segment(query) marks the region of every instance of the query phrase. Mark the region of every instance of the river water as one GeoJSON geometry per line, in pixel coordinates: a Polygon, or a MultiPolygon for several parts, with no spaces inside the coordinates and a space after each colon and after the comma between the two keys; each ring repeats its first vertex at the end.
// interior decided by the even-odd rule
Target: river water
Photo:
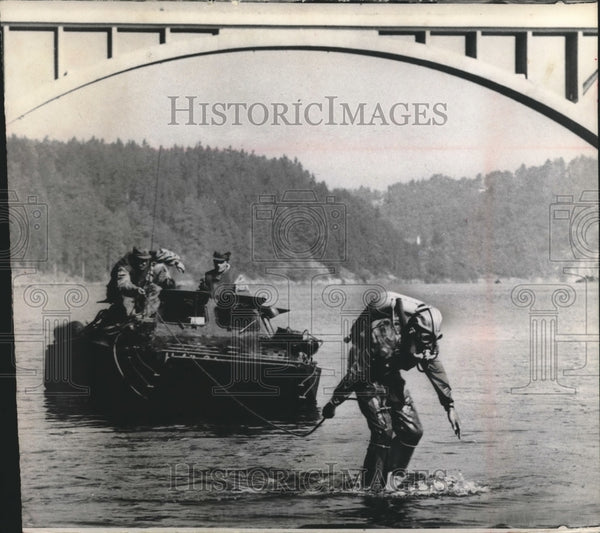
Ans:
{"type": "MultiPolygon", "coordinates": [[[[15,287],[15,327],[17,336],[18,410],[24,527],[158,526],[219,527],[518,527],[587,526],[599,523],[600,487],[598,351],[598,286],[591,283],[568,283],[575,302],[550,298],[558,285],[534,285],[536,300],[532,308],[516,305],[510,295],[517,283],[493,283],[390,286],[393,290],[414,296],[440,308],[445,317],[441,353],[452,387],[464,434],[457,440],[430,384],[415,368],[405,375],[426,432],[409,466],[418,479],[406,490],[370,497],[349,482],[360,468],[370,435],[355,401],[348,401],[310,437],[298,438],[283,430],[305,431],[315,420],[287,421],[117,420],[84,405],[66,407],[47,400],[43,392],[43,322],[60,316],[69,300],[72,318],[90,320],[100,306],[103,287],[84,287],[84,300],[63,298],[71,285],[38,286],[46,295],[25,283],[15,287]],[[547,321],[557,317],[557,378],[530,358],[531,343],[530,324],[543,315],[547,321]],[[547,371],[541,387],[528,386],[531,368],[547,371]]],[[[342,374],[341,316],[352,318],[361,307],[361,286],[342,286],[347,296],[342,305],[333,292],[324,304],[325,284],[312,286],[295,285],[279,291],[282,303],[293,311],[276,319],[280,325],[310,329],[326,341],[316,357],[323,370],[318,400],[321,407],[342,374]]]]}

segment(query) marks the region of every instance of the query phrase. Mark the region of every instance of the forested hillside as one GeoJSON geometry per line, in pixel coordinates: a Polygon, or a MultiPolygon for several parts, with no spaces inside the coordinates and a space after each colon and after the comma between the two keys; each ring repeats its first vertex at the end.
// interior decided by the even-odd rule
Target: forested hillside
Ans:
{"type": "MultiPolygon", "coordinates": [[[[212,266],[211,257],[214,250],[231,251],[234,269],[251,277],[263,275],[265,266],[276,263],[253,262],[253,257],[279,259],[265,247],[272,239],[271,222],[262,220],[257,226],[261,231],[253,237],[252,230],[255,207],[261,195],[273,195],[279,205],[286,190],[312,190],[316,197],[317,214],[327,225],[330,208],[326,203],[326,196],[334,195],[336,203],[344,205],[346,211],[337,232],[331,232],[324,249],[316,249],[315,262],[332,260],[331,265],[345,268],[345,274],[367,278],[396,272],[408,278],[418,277],[417,250],[405,243],[393,225],[379,216],[376,207],[345,190],[330,191],[323,182],[319,183],[299,162],[284,158],[274,159],[229,149],[224,150],[201,146],[190,148],[172,147],[159,152],[149,146],[131,142],[108,144],[98,140],[61,142],[46,140],[42,142],[12,137],[8,140],[9,184],[18,194],[20,203],[26,203],[28,196],[36,195],[40,203],[48,204],[48,261],[38,265],[42,271],[82,276],[89,280],[105,279],[113,263],[134,245],[150,247],[155,212],[154,248],[160,246],[168,248],[182,255],[190,275],[197,278],[212,266]],[[157,170],[159,175],[157,196],[155,190],[157,170]]],[[[312,221],[300,212],[292,222],[290,241],[292,251],[309,249],[319,238],[309,224],[304,224],[307,234],[302,236],[303,223],[312,221]]],[[[289,274],[296,277],[305,277],[306,271],[292,269],[289,274]]],[[[37,253],[30,249],[27,254],[32,257],[37,253]]]]}
{"type": "MultiPolygon", "coordinates": [[[[342,275],[370,279],[391,275],[404,279],[472,281],[483,276],[505,276],[528,277],[558,273],[558,264],[548,261],[549,207],[557,194],[579,194],[582,189],[596,189],[597,161],[580,157],[567,165],[561,159],[541,166],[459,180],[443,176],[391,186],[385,191],[328,189],[297,161],[284,157],[275,159],[230,149],[218,149],[199,145],[193,148],[171,147],[160,152],[144,143],[105,143],[99,140],[61,142],[48,140],[36,141],[12,137],[8,142],[9,185],[18,195],[18,205],[27,205],[31,195],[48,207],[48,259],[38,265],[43,272],[82,276],[88,281],[105,280],[112,264],[134,245],[149,247],[154,226],[154,245],[168,248],[182,255],[190,276],[196,280],[211,265],[212,250],[231,251],[235,270],[256,278],[264,274],[264,267],[275,265],[252,259],[278,259],[269,247],[274,238],[270,220],[257,220],[257,204],[261,195],[273,195],[280,206],[286,190],[313,190],[317,199],[317,218],[322,218],[330,238],[321,249],[316,246],[313,261],[343,268],[342,275]],[[333,207],[325,202],[330,195],[346,209],[340,225],[332,224],[333,207]],[[156,174],[160,177],[155,195],[156,174]]],[[[291,236],[283,231],[277,235],[288,240],[292,251],[310,249],[316,238],[315,229],[299,210],[299,215],[288,220],[291,236]]],[[[41,242],[32,237],[13,259],[36,259],[41,242]]],[[[300,279],[306,271],[291,269],[290,274],[300,279]]],[[[11,216],[13,241],[20,239],[11,216]]]]}
{"type": "Polygon", "coordinates": [[[473,280],[483,276],[516,277],[548,276],[558,274],[565,263],[549,260],[549,244],[552,237],[553,259],[581,259],[598,250],[598,165],[595,159],[579,157],[566,164],[561,158],[538,167],[521,167],[515,172],[495,172],[470,179],[464,178],[458,180],[442,175],[436,175],[427,180],[393,184],[384,192],[361,189],[356,193],[362,197],[368,197],[373,205],[379,206],[382,216],[390,221],[410,241],[419,240],[421,275],[424,280],[453,279],[459,281],[473,280]],[[573,204],[566,204],[564,211],[571,213],[570,219],[550,220],[550,211],[558,195],[573,195],[573,204]],[[591,202],[580,202],[581,193],[585,190],[591,191],[591,202]]]}

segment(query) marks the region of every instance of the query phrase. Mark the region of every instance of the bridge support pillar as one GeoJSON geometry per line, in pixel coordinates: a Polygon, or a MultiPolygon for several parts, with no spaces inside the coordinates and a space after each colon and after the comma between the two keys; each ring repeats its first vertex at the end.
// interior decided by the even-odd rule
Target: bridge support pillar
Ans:
{"type": "Polygon", "coordinates": [[[579,58],[578,60],[580,46],[581,32],[573,32],[565,35],[565,97],[572,102],[577,102],[579,98],[579,58]]]}
{"type": "Polygon", "coordinates": [[[423,44],[427,44],[428,41],[430,36],[430,32],[428,31],[419,31],[415,33],[415,42],[423,44]]]}
{"type": "Polygon", "coordinates": [[[54,76],[57,81],[60,77],[66,73],[65,70],[66,66],[65,57],[65,49],[64,26],[57,26],[54,33],[54,76]]]}
{"type": "Polygon", "coordinates": [[[528,76],[528,42],[532,32],[520,32],[515,35],[515,73],[525,75],[526,79],[528,76]]]}
{"type": "Polygon", "coordinates": [[[110,59],[116,56],[116,33],[117,29],[114,25],[107,31],[107,59],[110,59]]]}
{"type": "Polygon", "coordinates": [[[477,46],[478,40],[481,35],[481,31],[474,31],[470,32],[467,32],[465,36],[465,55],[473,58],[477,58],[477,46]]]}

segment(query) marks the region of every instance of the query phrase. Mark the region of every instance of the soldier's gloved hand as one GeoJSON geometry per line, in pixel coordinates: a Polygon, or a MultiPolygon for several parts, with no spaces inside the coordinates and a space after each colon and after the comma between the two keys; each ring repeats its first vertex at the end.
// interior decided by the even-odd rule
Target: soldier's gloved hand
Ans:
{"type": "Polygon", "coordinates": [[[449,421],[458,439],[460,439],[460,420],[453,406],[452,406],[448,409],[447,413],[449,421]]]}
{"type": "Polygon", "coordinates": [[[334,405],[331,401],[326,404],[325,405],[322,410],[322,414],[323,418],[329,419],[334,417],[335,413],[336,405],[334,405]]]}
{"type": "Polygon", "coordinates": [[[175,261],[174,265],[178,271],[179,272],[182,274],[185,272],[185,268],[183,264],[179,261],[175,261]]]}
{"type": "Polygon", "coordinates": [[[137,287],[137,291],[138,295],[143,296],[147,295],[146,294],[146,291],[141,287],[137,287]]]}

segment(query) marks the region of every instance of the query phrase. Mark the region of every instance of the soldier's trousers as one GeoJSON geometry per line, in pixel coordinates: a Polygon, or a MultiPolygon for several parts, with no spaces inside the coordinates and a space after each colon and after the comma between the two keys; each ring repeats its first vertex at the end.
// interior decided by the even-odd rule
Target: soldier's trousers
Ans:
{"type": "Polygon", "coordinates": [[[399,374],[385,381],[385,386],[373,384],[356,393],[360,409],[367,421],[371,434],[370,441],[363,467],[365,471],[365,487],[375,490],[379,490],[385,486],[388,472],[394,472],[399,473],[404,471],[408,465],[414,450],[422,436],[423,432],[422,426],[410,395],[404,384],[404,381],[399,374]]]}

